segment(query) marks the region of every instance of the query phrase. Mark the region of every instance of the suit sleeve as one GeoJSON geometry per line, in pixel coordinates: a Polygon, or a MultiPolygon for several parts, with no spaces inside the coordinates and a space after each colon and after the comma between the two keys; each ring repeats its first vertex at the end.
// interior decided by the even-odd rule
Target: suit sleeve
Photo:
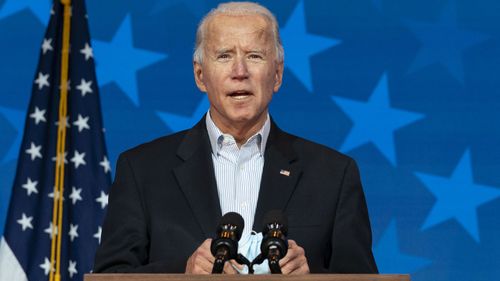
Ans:
{"type": "Polygon", "coordinates": [[[338,200],[332,237],[332,255],[330,260],[329,269],[330,272],[344,273],[379,273],[371,250],[372,244],[371,230],[367,207],[360,179],[359,171],[355,162],[351,159],[346,168],[338,200]]]}
{"type": "Polygon", "coordinates": [[[115,180],[111,188],[107,213],[103,224],[102,239],[101,243],[96,253],[94,267],[94,272],[99,273],[130,272],[166,272],[170,266],[165,262],[148,263],[149,241],[148,218],[144,199],[135,177],[133,169],[126,156],[123,153],[118,159],[115,180]]]}

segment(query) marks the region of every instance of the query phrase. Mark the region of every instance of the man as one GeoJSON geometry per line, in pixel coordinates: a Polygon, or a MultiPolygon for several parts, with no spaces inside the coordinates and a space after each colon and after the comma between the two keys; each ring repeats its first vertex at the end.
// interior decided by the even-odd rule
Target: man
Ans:
{"type": "MultiPolygon", "coordinates": [[[[266,212],[273,209],[281,209],[287,214],[289,222],[289,251],[280,262],[283,274],[300,274],[315,272],[376,273],[377,269],[371,251],[371,232],[366,205],[356,165],[352,159],[328,148],[288,134],[280,130],[269,117],[268,107],[273,95],[281,87],[283,71],[283,51],[275,18],[267,9],[254,3],[243,2],[221,4],[204,18],[198,28],[194,58],[194,76],[198,88],[207,94],[210,101],[210,110],[199,123],[189,130],[155,140],[123,153],[118,160],[116,177],[111,191],[108,213],[103,228],[102,243],[96,255],[95,272],[181,272],[207,274],[211,272],[214,260],[210,250],[210,243],[219,219],[225,213],[234,211],[243,215],[246,227],[239,243],[241,252],[251,259],[258,253],[261,239],[262,219],[266,212]]],[[[225,266],[224,273],[233,274],[244,270],[233,261],[225,266]]],[[[269,272],[264,266],[262,273],[269,272]]]]}

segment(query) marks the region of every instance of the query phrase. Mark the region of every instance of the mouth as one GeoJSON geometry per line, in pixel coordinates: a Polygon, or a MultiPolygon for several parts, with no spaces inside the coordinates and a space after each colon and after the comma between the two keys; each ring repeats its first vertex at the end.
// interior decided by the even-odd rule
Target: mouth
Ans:
{"type": "Polygon", "coordinates": [[[228,94],[229,97],[238,100],[243,100],[247,98],[248,98],[253,95],[253,93],[249,91],[243,90],[236,90],[238,91],[233,91],[228,94]]]}

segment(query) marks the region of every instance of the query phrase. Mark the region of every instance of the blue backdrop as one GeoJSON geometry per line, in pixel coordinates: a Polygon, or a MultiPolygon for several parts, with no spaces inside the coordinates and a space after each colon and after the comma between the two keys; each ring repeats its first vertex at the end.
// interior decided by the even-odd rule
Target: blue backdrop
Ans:
{"type": "MultiPolygon", "coordinates": [[[[270,0],[261,2],[274,12],[280,24],[285,50],[284,85],[272,102],[271,113],[283,129],[335,148],[354,157],[359,163],[369,206],[374,238],[374,251],[380,271],[386,273],[409,272],[416,281],[500,280],[500,2],[493,0],[342,0],[328,1],[298,0],[288,1],[270,0]]],[[[219,2],[210,0],[106,0],[87,0],[88,15],[102,103],[107,145],[112,166],[120,152],[145,141],[189,127],[207,111],[208,101],[194,86],[191,60],[196,26],[202,15],[219,2]]],[[[0,233],[2,233],[15,170],[28,102],[45,28],[48,21],[51,2],[46,0],[0,0],[0,233]]],[[[80,82],[71,80],[71,87],[74,92],[80,82]]]]}

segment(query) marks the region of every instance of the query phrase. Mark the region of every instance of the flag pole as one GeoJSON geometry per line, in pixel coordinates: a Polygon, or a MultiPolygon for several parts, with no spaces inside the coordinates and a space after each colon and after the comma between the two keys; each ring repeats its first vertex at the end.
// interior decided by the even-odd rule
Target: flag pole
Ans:
{"type": "Polygon", "coordinates": [[[71,0],[60,0],[64,7],[63,32],[61,58],[60,96],[59,107],[58,130],[57,141],[56,162],[54,194],[53,213],[52,223],[53,227],[52,232],[54,235],[51,241],[51,267],[53,266],[55,261],[55,274],[51,268],[49,279],[51,281],[60,281],[61,245],[62,241],[63,207],[64,177],[64,156],[66,141],[67,92],[67,87],[69,63],[70,34],[71,26],[71,0]]]}

